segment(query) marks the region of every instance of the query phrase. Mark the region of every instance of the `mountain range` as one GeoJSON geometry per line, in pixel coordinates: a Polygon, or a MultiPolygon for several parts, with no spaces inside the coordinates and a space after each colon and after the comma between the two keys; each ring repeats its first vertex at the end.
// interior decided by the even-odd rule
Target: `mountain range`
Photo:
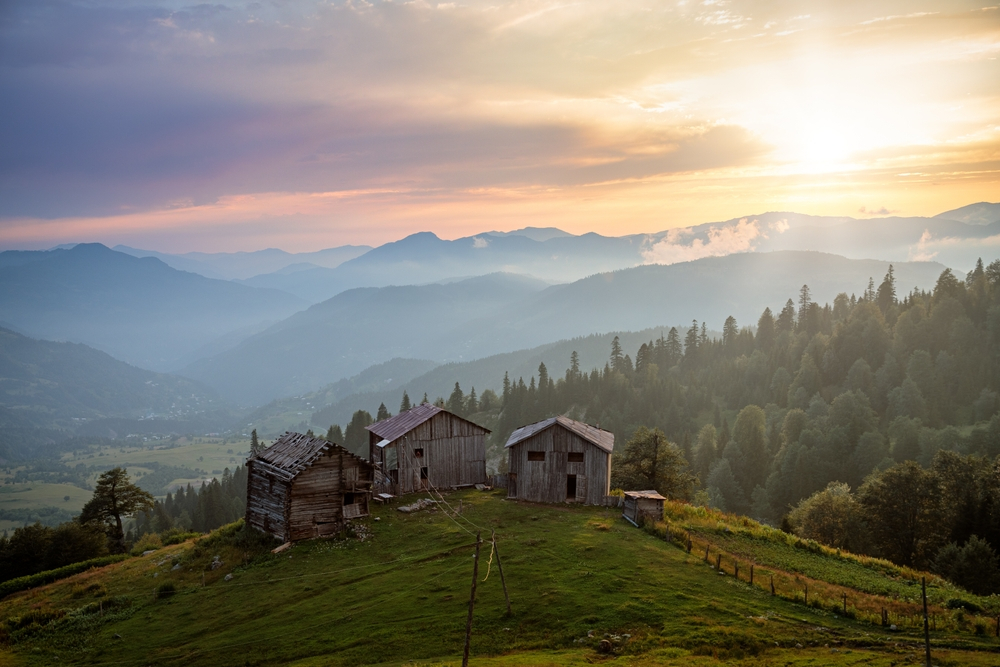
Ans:
{"type": "MultiPolygon", "coordinates": [[[[187,366],[180,372],[217,389],[226,399],[243,404],[262,404],[281,396],[295,395],[315,390],[333,380],[354,375],[370,365],[398,357],[426,359],[442,363],[470,360],[540,346],[554,341],[614,331],[638,331],[652,327],[686,326],[694,318],[718,329],[730,314],[743,325],[754,324],[765,306],[779,311],[789,297],[796,300],[803,282],[808,284],[815,300],[829,303],[839,292],[862,294],[870,277],[880,283],[890,263],[876,260],[854,260],[817,252],[780,251],[712,257],[670,265],[650,265],[595,275],[569,284],[549,286],[520,276],[497,274],[440,285],[354,289],[293,316],[222,353],[187,366]]],[[[932,287],[945,266],[931,262],[896,263],[895,274],[900,293],[932,287]]]]}
{"type": "Polygon", "coordinates": [[[129,433],[186,433],[228,429],[237,416],[216,392],[191,379],[143,370],[82,344],[36,340],[0,327],[0,425],[0,458],[24,452],[25,445],[35,444],[39,430],[50,440],[85,434],[107,437],[129,433]]]}
{"type": "Polygon", "coordinates": [[[294,296],[274,290],[252,288],[229,281],[216,280],[171,268],[156,258],[138,258],[111,250],[100,244],[80,244],[70,249],[31,252],[11,251],[0,253],[0,324],[36,338],[84,343],[120,359],[150,370],[165,371],[179,367],[187,355],[233,332],[279,321],[307,305],[294,296]]]}

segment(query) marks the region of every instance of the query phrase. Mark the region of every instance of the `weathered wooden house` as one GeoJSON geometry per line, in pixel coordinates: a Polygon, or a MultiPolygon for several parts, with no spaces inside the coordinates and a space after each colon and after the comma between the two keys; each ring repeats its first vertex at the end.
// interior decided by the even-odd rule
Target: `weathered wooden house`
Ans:
{"type": "Polygon", "coordinates": [[[486,483],[485,438],[489,430],[432,404],[423,404],[368,426],[370,441],[370,458],[376,469],[376,491],[398,495],[429,489],[449,489],[486,483]]]}
{"type": "Polygon", "coordinates": [[[611,459],[614,443],[613,433],[562,416],[558,416],[519,428],[512,433],[505,446],[509,453],[508,497],[538,502],[577,502],[587,504],[602,504],[609,492],[611,459]]]}
{"type": "Polygon", "coordinates": [[[334,535],[351,519],[368,515],[373,473],[371,464],[338,445],[322,439],[296,433],[288,432],[263,451],[247,461],[248,474],[246,523],[287,542],[334,535]]]}
{"type": "Polygon", "coordinates": [[[657,522],[663,519],[665,497],[654,490],[647,490],[643,491],[624,491],[623,510],[623,517],[639,527],[646,518],[657,522]]]}

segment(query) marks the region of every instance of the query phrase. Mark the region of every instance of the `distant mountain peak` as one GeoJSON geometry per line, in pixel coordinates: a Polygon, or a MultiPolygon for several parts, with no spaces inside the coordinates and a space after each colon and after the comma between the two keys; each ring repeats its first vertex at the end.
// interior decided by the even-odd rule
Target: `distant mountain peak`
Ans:
{"type": "Polygon", "coordinates": [[[1000,221],[1000,203],[980,202],[938,214],[933,218],[953,220],[962,222],[973,225],[989,225],[1000,221]]]}
{"type": "Polygon", "coordinates": [[[539,242],[544,242],[553,238],[560,238],[576,236],[555,227],[529,227],[531,226],[507,232],[495,231],[486,232],[484,235],[500,236],[500,237],[511,236],[523,236],[539,242]]]}

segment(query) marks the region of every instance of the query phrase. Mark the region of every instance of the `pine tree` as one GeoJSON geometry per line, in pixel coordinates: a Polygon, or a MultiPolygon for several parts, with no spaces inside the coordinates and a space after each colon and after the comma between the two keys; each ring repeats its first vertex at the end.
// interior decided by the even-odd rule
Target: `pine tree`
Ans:
{"type": "Polygon", "coordinates": [[[684,352],[685,358],[692,358],[697,351],[699,343],[698,330],[698,324],[696,320],[693,320],[691,326],[686,333],[685,338],[684,352]]]}
{"type": "Polygon", "coordinates": [[[757,334],[755,340],[757,348],[765,352],[770,351],[774,341],[775,333],[775,324],[771,309],[766,307],[758,321],[757,330],[757,334]]]}
{"type": "Polygon", "coordinates": [[[447,409],[452,413],[464,416],[465,408],[465,398],[464,393],[460,387],[459,382],[455,382],[454,388],[447,402],[447,409]]]}
{"type": "Polygon", "coordinates": [[[250,445],[251,451],[250,453],[251,457],[256,456],[262,452],[264,448],[262,444],[259,442],[257,433],[256,429],[253,429],[251,435],[251,441],[250,445]]]}
{"type": "Polygon", "coordinates": [[[376,421],[382,421],[391,417],[391,412],[390,414],[388,410],[383,402],[382,404],[381,402],[377,411],[376,421]]]}
{"type": "Polygon", "coordinates": [[[890,264],[888,271],[883,281],[878,288],[875,299],[880,310],[885,314],[890,307],[896,303],[896,295],[894,274],[894,270],[892,264],[890,264]]]}
{"type": "Polygon", "coordinates": [[[81,524],[93,523],[104,525],[108,538],[110,549],[117,553],[124,553],[126,549],[122,518],[139,512],[152,510],[154,502],[153,496],[130,481],[126,469],[117,467],[100,474],[93,496],[83,507],[79,519],[81,524]]]}
{"type": "Polygon", "coordinates": [[[668,368],[674,366],[679,363],[682,357],[683,351],[678,330],[672,326],[667,337],[665,346],[666,358],[666,362],[665,366],[668,368]]]}
{"type": "Polygon", "coordinates": [[[466,414],[473,414],[479,411],[479,403],[474,386],[473,386],[466,402],[466,414]]]}
{"type": "Polygon", "coordinates": [[[732,347],[736,341],[739,331],[736,319],[732,315],[726,318],[723,328],[723,345],[727,347],[732,347]]]}
{"type": "Polygon", "coordinates": [[[812,302],[810,288],[805,284],[800,288],[799,303],[799,307],[798,316],[800,323],[804,320],[812,302]]]}
{"type": "Polygon", "coordinates": [[[795,307],[792,300],[788,299],[784,307],[780,313],[776,323],[776,328],[777,332],[792,331],[795,325],[795,307]]]}
{"type": "Polygon", "coordinates": [[[623,359],[624,357],[619,338],[616,334],[612,341],[610,361],[611,369],[617,372],[623,372],[623,359]]]}
{"type": "Polygon", "coordinates": [[[413,407],[411,405],[410,399],[406,391],[404,390],[400,407],[400,412],[404,412],[409,410],[413,407]]]}
{"type": "Polygon", "coordinates": [[[343,433],[339,425],[334,424],[329,427],[325,439],[331,442],[339,444],[343,443],[344,441],[343,433]]]}

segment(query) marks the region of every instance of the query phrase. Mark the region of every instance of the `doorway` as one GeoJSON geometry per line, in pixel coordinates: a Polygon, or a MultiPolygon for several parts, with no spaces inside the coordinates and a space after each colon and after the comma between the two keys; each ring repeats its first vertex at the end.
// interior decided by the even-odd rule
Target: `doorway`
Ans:
{"type": "Polygon", "coordinates": [[[567,475],[566,498],[567,501],[575,501],[577,493],[577,475],[567,475]]]}

